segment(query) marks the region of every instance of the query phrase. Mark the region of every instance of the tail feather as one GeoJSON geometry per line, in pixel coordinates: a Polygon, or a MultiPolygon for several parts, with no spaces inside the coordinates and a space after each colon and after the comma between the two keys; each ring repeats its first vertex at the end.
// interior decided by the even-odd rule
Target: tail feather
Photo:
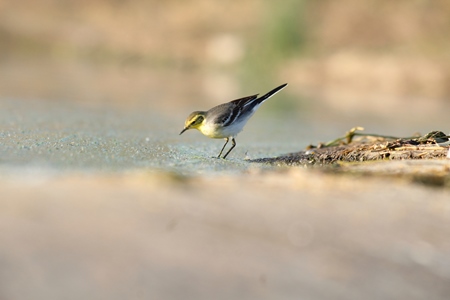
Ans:
{"type": "Polygon", "coordinates": [[[262,96],[255,100],[259,103],[260,103],[266,100],[274,95],[284,88],[289,84],[285,83],[275,88],[266,94],[262,96]]]}
{"type": "Polygon", "coordinates": [[[266,94],[258,98],[257,99],[258,94],[234,100],[229,103],[234,103],[234,107],[231,110],[226,116],[226,119],[220,121],[224,126],[228,126],[234,123],[235,120],[242,115],[246,115],[251,114],[260,106],[260,104],[287,86],[287,83],[285,83],[272,90],[266,94]]]}
{"type": "Polygon", "coordinates": [[[274,95],[280,91],[289,84],[286,83],[284,84],[279,86],[270,91],[266,94],[258,98],[247,101],[245,103],[241,103],[240,106],[242,106],[243,110],[246,111],[252,110],[258,107],[259,107],[260,104],[274,95]]]}

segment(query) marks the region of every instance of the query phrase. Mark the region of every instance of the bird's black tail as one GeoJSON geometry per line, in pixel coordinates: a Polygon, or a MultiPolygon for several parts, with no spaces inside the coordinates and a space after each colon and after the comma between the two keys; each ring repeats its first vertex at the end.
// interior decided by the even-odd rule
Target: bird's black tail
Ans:
{"type": "Polygon", "coordinates": [[[275,88],[266,94],[262,96],[255,100],[259,103],[260,103],[266,100],[274,95],[284,88],[289,84],[285,83],[275,88]]]}

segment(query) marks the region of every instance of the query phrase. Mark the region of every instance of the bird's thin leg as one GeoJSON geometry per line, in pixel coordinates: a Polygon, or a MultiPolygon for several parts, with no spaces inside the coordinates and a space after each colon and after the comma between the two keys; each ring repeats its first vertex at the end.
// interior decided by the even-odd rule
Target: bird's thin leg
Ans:
{"type": "Polygon", "coordinates": [[[225,148],[225,147],[227,144],[229,140],[229,138],[226,138],[226,142],[220,152],[217,158],[221,158],[220,157],[222,153],[225,148]]]}
{"type": "Polygon", "coordinates": [[[233,136],[232,141],[232,145],[230,149],[229,148],[228,152],[223,156],[224,160],[227,156],[232,150],[236,145],[236,142],[233,136]]]}

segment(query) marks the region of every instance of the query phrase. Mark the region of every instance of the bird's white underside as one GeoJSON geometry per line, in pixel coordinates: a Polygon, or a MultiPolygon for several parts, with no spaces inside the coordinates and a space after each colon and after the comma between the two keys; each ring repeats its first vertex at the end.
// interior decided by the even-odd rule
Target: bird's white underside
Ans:
{"type": "Polygon", "coordinates": [[[236,137],[238,133],[242,131],[245,125],[249,119],[257,109],[260,105],[254,107],[252,112],[248,114],[244,117],[239,118],[239,119],[228,126],[224,127],[220,127],[212,121],[212,122],[205,121],[205,123],[199,128],[202,133],[203,134],[211,138],[223,138],[236,137]]]}

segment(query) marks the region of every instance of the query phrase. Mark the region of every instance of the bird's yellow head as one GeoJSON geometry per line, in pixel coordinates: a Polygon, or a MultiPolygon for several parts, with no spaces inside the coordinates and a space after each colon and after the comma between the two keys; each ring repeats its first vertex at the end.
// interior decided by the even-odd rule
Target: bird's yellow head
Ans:
{"type": "Polygon", "coordinates": [[[191,113],[186,120],[185,123],[184,129],[180,132],[180,135],[187,130],[192,129],[199,129],[205,119],[205,112],[203,111],[196,111],[192,113],[191,113]]]}

